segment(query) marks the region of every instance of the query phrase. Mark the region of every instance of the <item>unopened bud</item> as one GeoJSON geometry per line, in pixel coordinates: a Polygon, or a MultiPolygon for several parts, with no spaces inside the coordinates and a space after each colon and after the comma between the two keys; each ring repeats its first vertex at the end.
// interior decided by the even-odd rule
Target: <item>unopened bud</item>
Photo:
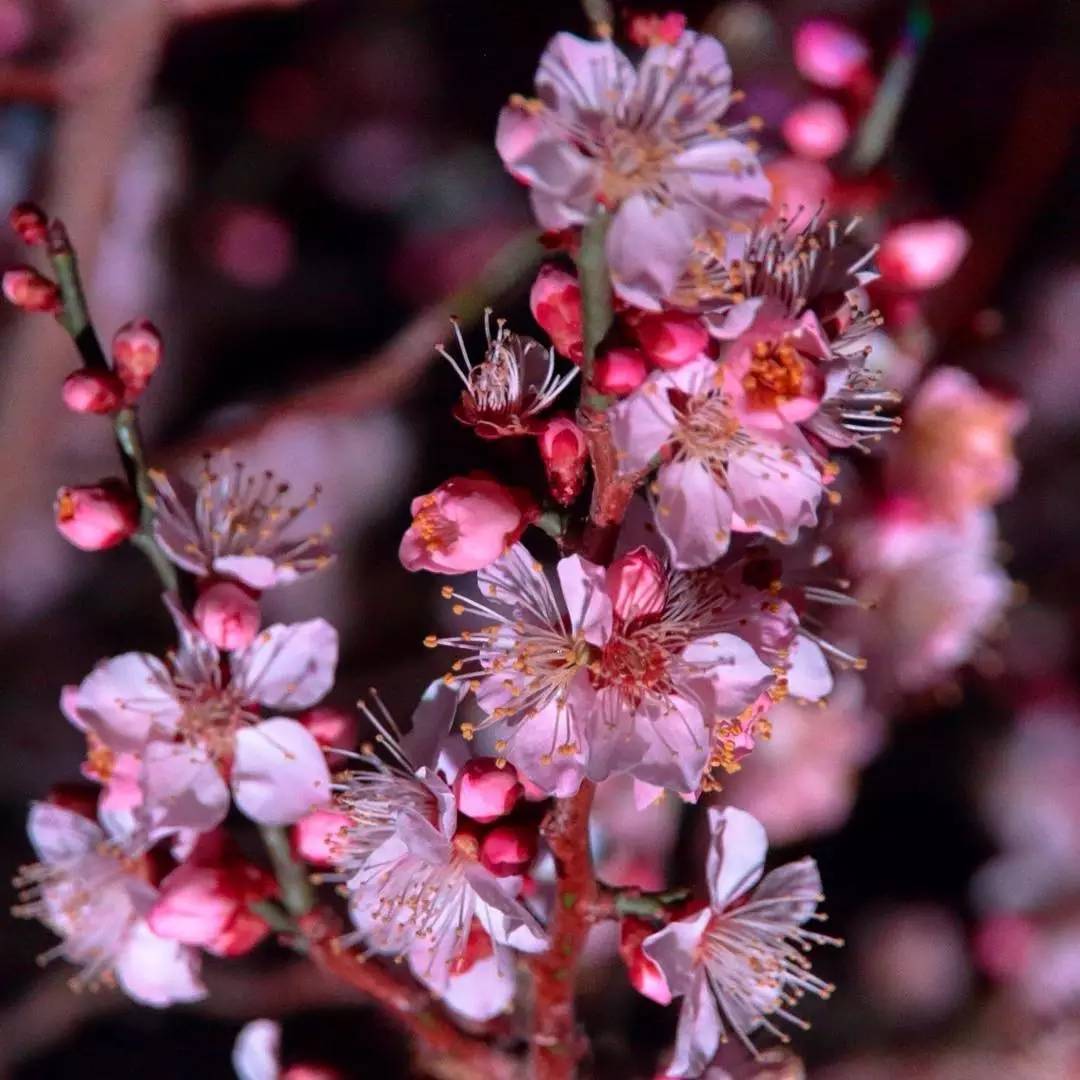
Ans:
{"type": "Polygon", "coordinates": [[[129,404],[137,399],[145,389],[161,361],[163,349],[162,337],[156,327],[146,319],[131,321],[116,332],[112,344],[112,356],[115,371],[126,388],[126,398],[129,404]]]}
{"type": "Polygon", "coordinates": [[[640,545],[614,562],[607,571],[607,592],[611,598],[616,615],[625,623],[638,619],[657,615],[663,610],[667,595],[667,582],[664,568],[656,554],[640,545]]]}
{"type": "Polygon", "coordinates": [[[695,316],[682,312],[661,312],[643,315],[636,323],[634,328],[640,345],[652,363],[666,370],[676,369],[699,358],[708,345],[709,335],[705,325],[695,316]]]}
{"type": "Polygon", "coordinates": [[[617,347],[607,351],[595,361],[593,377],[593,387],[601,393],[616,396],[625,396],[638,387],[645,379],[648,373],[647,360],[640,350],[627,347],[617,347]]]}
{"type": "Polygon", "coordinates": [[[292,829],[292,843],[295,853],[306,862],[319,867],[328,867],[334,864],[337,854],[335,846],[348,828],[349,818],[344,814],[336,811],[323,809],[314,811],[299,819],[292,829]]]}
{"type": "Polygon", "coordinates": [[[565,506],[574,502],[583,489],[585,483],[588,448],[584,433],[572,420],[563,417],[550,420],[536,438],[546,472],[550,491],[556,501],[565,506]]]}
{"type": "Polygon", "coordinates": [[[669,12],[662,14],[635,13],[628,16],[626,31],[626,35],[631,42],[641,48],[646,48],[659,45],[675,45],[685,30],[687,21],[686,16],[679,12],[669,12]]]}
{"type": "Polygon", "coordinates": [[[785,139],[794,152],[804,157],[816,160],[824,160],[835,156],[846,144],[850,131],[843,109],[832,100],[823,98],[805,102],[792,109],[784,119],[781,129],[785,139]]]}
{"type": "Polygon", "coordinates": [[[480,848],[480,862],[494,875],[503,877],[520,875],[526,871],[535,857],[538,849],[538,835],[535,827],[519,824],[505,824],[494,827],[483,838],[480,848]]]}
{"type": "Polygon", "coordinates": [[[56,527],[69,542],[83,550],[94,551],[114,547],[130,537],[138,527],[139,511],[137,502],[130,490],[122,481],[109,479],[95,485],[60,488],[54,506],[56,527]]]}
{"type": "Polygon", "coordinates": [[[232,651],[246,647],[253,641],[261,626],[261,614],[258,600],[240,585],[230,581],[217,581],[202,590],[194,605],[193,614],[195,623],[208,640],[220,649],[232,651]]]}
{"type": "Polygon", "coordinates": [[[124,386],[112,371],[92,369],[79,369],[68,375],[62,386],[62,399],[67,408],[76,413],[103,414],[115,411],[124,399],[124,386]]]}
{"type": "Polygon", "coordinates": [[[894,288],[919,291],[937,287],[953,275],[970,247],[970,235],[960,223],[948,218],[930,220],[913,221],[891,227],[882,239],[877,261],[883,282],[894,288]]]}
{"type": "Polygon", "coordinates": [[[27,201],[20,203],[13,207],[9,214],[9,223],[20,239],[25,244],[35,246],[43,244],[47,238],[48,228],[48,219],[43,210],[35,203],[27,201]]]}
{"type": "Polygon", "coordinates": [[[458,810],[479,823],[488,823],[510,812],[523,793],[523,788],[512,765],[506,764],[500,767],[495,758],[479,757],[466,762],[455,779],[454,788],[458,810]]]}
{"type": "Polygon", "coordinates": [[[535,319],[548,335],[557,352],[578,364],[583,360],[583,329],[581,293],[579,283],[573,275],[550,264],[546,264],[541,268],[530,292],[530,307],[535,319]]]}
{"type": "Polygon", "coordinates": [[[794,60],[799,72],[808,80],[831,89],[840,89],[850,85],[868,64],[870,53],[869,47],[862,37],[842,23],[827,19],[811,19],[801,24],[794,35],[794,60]]]}
{"type": "Polygon", "coordinates": [[[31,267],[17,267],[4,272],[2,280],[2,289],[5,296],[11,303],[27,312],[55,313],[60,307],[60,295],[57,286],[50,280],[31,267]]]}

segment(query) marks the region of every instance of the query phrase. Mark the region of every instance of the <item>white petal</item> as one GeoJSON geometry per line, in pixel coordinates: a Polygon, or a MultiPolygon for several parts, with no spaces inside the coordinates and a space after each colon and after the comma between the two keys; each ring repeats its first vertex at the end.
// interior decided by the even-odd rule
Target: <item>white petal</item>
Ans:
{"type": "Polygon", "coordinates": [[[138,751],[155,732],[165,734],[172,733],[183,712],[172,694],[172,683],[165,665],[153,655],[131,652],[103,661],[80,684],[76,706],[81,723],[112,749],[122,751],[138,751]]]}
{"type": "Polygon", "coordinates": [[[466,878],[476,896],[475,915],[494,942],[512,947],[521,951],[532,953],[543,952],[547,947],[547,941],[542,928],[529,911],[516,900],[506,894],[497,879],[479,863],[471,863],[466,868],[466,878]]]}
{"type": "Polygon", "coordinates": [[[809,701],[818,701],[824,698],[831,692],[834,682],[832,671],[822,650],[816,643],[802,635],[796,635],[790,648],[787,674],[788,688],[792,697],[809,701]]]}
{"type": "Polygon", "coordinates": [[[657,478],[659,491],[656,510],[656,524],[668,547],[673,567],[679,569],[696,569],[710,565],[727,552],[730,543],[732,524],[732,500],[719,479],[700,460],[686,459],[661,466],[657,478]]]}
{"type": "Polygon", "coordinates": [[[718,1007],[703,972],[699,970],[689,992],[683,1000],[676,1035],[676,1041],[673,1059],[666,1069],[669,1077],[696,1077],[702,1074],[716,1055],[723,1030],[723,1024],[718,1007]]]}
{"type": "Polygon", "coordinates": [[[661,930],[645,938],[642,944],[642,949],[646,956],[658,966],[673,997],[685,995],[691,987],[696,965],[698,947],[713,913],[708,909],[704,909],[688,917],[671,922],[661,930]]]}
{"type": "Polygon", "coordinates": [[[154,742],[147,745],[139,777],[144,799],[135,814],[147,830],[150,839],[155,841],[169,834],[189,829],[203,832],[212,829],[226,817],[229,804],[229,790],[216,766],[202,749],[181,744],[154,742]]]}
{"type": "Polygon", "coordinates": [[[77,858],[95,849],[104,839],[104,834],[96,823],[73,811],[45,802],[34,802],[29,813],[27,830],[30,841],[39,859],[46,863],[54,864],[77,858]]]}
{"type": "Polygon", "coordinates": [[[231,781],[237,806],[249,817],[262,824],[277,825],[291,824],[312,810],[327,805],[330,794],[330,777],[324,753],[312,735],[297,721],[277,716],[237,732],[231,781]]]}
{"type": "Polygon", "coordinates": [[[764,827],[749,813],[733,807],[717,808],[709,807],[708,816],[711,838],[706,865],[706,875],[711,905],[714,910],[721,910],[748,891],[761,878],[768,845],[764,827]]]}
{"type": "Polygon", "coordinates": [[[145,922],[139,921],[132,929],[115,968],[117,978],[124,991],[135,1000],[154,1007],[164,1007],[172,1004],[200,1000],[205,996],[206,990],[199,977],[200,956],[196,950],[153,934],[145,922]]]}
{"type": "Polygon", "coordinates": [[[605,587],[605,572],[603,568],[574,555],[560,560],[557,567],[558,578],[574,632],[582,632],[586,640],[593,644],[603,645],[611,635],[613,618],[612,604],[605,587]]]}
{"type": "Polygon", "coordinates": [[[251,645],[233,656],[233,677],[253,699],[272,709],[306,708],[314,704],[327,693],[333,684],[338,655],[338,632],[322,618],[290,625],[276,624],[259,633],[251,645]]]}
{"type": "Polygon", "coordinates": [[[278,1080],[280,1073],[280,1051],[281,1031],[279,1023],[266,1019],[259,1019],[247,1023],[238,1035],[233,1048],[231,1062],[239,1080],[278,1080]]]}

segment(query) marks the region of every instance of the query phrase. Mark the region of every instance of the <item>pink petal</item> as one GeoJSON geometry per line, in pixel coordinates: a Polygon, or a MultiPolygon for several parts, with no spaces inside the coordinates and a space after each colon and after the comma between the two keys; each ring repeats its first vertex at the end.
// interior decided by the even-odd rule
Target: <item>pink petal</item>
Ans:
{"type": "Polygon", "coordinates": [[[696,640],[683,649],[682,660],[696,668],[694,687],[713,715],[734,717],[754,701],[773,681],[773,671],[760,658],[752,646],[739,635],[720,633],[696,640]]]}
{"type": "Polygon", "coordinates": [[[228,787],[216,767],[203,750],[183,744],[152,742],[145,749],[139,779],[143,797],[137,813],[152,840],[186,829],[204,832],[213,828],[225,818],[229,805],[228,787]]]}
{"type": "Polygon", "coordinates": [[[688,917],[671,922],[661,930],[645,938],[642,947],[644,953],[660,969],[672,997],[685,995],[692,986],[696,965],[698,947],[713,913],[708,909],[704,909],[688,917]]]}
{"type": "Polygon", "coordinates": [[[679,154],[672,167],[689,190],[682,200],[704,213],[706,226],[716,227],[735,222],[755,223],[768,206],[771,193],[771,185],[756,155],[743,143],[733,138],[703,142],[679,154]]]}
{"type": "Polygon", "coordinates": [[[475,1022],[486,1022],[508,1011],[514,998],[516,962],[511,951],[496,946],[493,955],[475,962],[464,973],[451,975],[445,988],[440,995],[442,1002],[455,1012],[475,1022]]]}
{"type": "Polygon", "coordinates": [[[791,644],[788,658],[787,681],[789,691],[793,697],[808,701],[821,701],[832,691],[834,681],[832,671],[822,650],[816,643],[802,635],[797,635],[791,644]]]}
{"type": "Polygon", "coordinates": [[[250,697],[271,709],[305,708],[314,704],[326,694],[333,684],[338,655],[338,632],[322,618],[304,622],[290,625],[276,624],[261,632],[250,646],[232,656],[233,677],[250,697]]]}
{"type": "Polygon", "coordinates": [[[213,568],[215,573],[224,577],[230,577],[256,590],[265,590],[279,583],[279,574],[274,560],[266,556],[252,555],[248,556],[235,555],[215,558],[213,568]]]}
{"type": "Polygon", "coordinates": [[[732,524],[732,499],[715,475],[701,462],[694,458],[662,465],[656,478],[659,490],[656,514],[656,524],[667,545],[673,566],[678,569],[694,569],[709,566],[726,552],[730,543],[732,524]]]}
{"type": "Polygon", "coordinates": [[[611,635],[613,620],[613,606],[606,590],[606,577],[604,568],[575,555],[560,560],[557,566],[557,573],[573,631],[582,633],[586,640],[595,645],[603,645],[611,635]]]}
{"type": "Polygon", "coordinates": [[[313,736],[299,722],[278,716],[237,732],[231,780],[236,804],[248,816],[261,824],[283,825],[292,823],[312,810],[327,805],[330,794],[330,778],[324,754],[313,736]]]}
{"type": "Polygon", "coordinates": [[[675,208],[666,208],[653,203],[644,195],[634,195],[621,204],[611,222],[606,242],[606,252],[613,285],[616,292],[624,301],[644,310],[659,311],[674,291],[692,253],[694,240],[701,228],[700,215],[681,205],[675,208]]]}
{"type": "Polygon", "coordinates": [[[610,40],[591,41],[563,32],[554,35],[542,54],[536,78],[536,86],[544,102],[568,119],[579,120],[581,113],[609,114],[617,102],[634,90],[636,74],[632,64],[610,40]]]}
{"type": "Polygon", "coordinates": [[[156,1007],[199,1000],[205,996],[206,990],[198,976],[199,957],[196,951],[177,942],[164,939],[154,934],[145,922],[139,921],[132,929],[124,949],[117,961],[115,972],[120,985],[131,998],[144,1004],[156,1007]]]}
{"type": "Polygon", "coordinates": [[[682,1004],[676,1034],[676,1040],[673,1058],[666,1070],[669,1077],[699,1077],[709,1066],[716,1054],[724,1028],[722,1019],[715,999],[706,979],[704,972],[699,970],[682,1004]]]}
{"type": "Polygon", "coordinates": [[[440,678],[430,682],[412,715],[412,725],[409,731],[401,740],[401,748],[414,768],[425,766],[433,768],[437,765],[441,746],[451,729],[462,694],[462,689],[459,685],[449,686],[440,678]]]}
{"type": "Polygon", "coordinates": [[[732,450],[727,463],[727,477],[737,524],[747,531],[756,531],[787,543],[794,542],[800,527],[814,525],[817,521],[817,507],[824,489],[820,474],[806,452],[759,440],[747,448],[732,450]]]}
{"type": "Polygon", "coordinates": [[[708,808],[708,819],[711,837],[706,863],[706,876],[712,909],[720,911],[747,892],[760,878],[763,870],[768,844],[764,827],[752,815],[733,807],[718,808],[714,806],[708,808]]]}
{"type": "Polygon", "coordinates": [[[548,943],[541,926],[528,910],[505,892],[497,879],[478,863],[468,863],[465,869],[466,878],[476,897],[475,916],[495,943],[507,945],[524,952],[535,953],[545,951],[548,943]]]}
{"type": "Polygon", "coordinates": [[[730,102],[732,74],[723,45],[716,38],[686,30],[673,45],[664,43],[650,46],[642,57],[638,70],[638,97],[643,115],[647,115],[651,126],[657,127],[674,123],[685,129],[715,120],[725,112],[730,102]]]}
{"type": "Polygon", "coordinates": [[[655,372],[637,390],[608,410],[609,424],[621,471],[627,473],[640,471],[648,468],[661,449],[671,438],[676,425],[676,417],[666,390],[675,385],[675,377],[687,369],[683,368],[674,373],[655,372]]]}
{"type": "Polygon", "coordinates": [[[32,805],[28,819],[27,832],[38,858],[45,863],[54,864],[77,858],[94,850],[104,839],[104,834],[97,824],[77,813],[46,802],[37,802],[32,805]]]}
{"type": "MultiPolygon", "coordinates": [[[[401,843],[409,856],[431,865],[440,866],[449,863],[453,854],[447,835],[411,809],[405,809],[396,816],[395,836],[401,843]]],[[[451,836],[453,828],[451,824],[451,836]]]]}
{"type": "Polygon", "coordinates": [[[172,683],[167,670],[162,662],[149,654],[130,652],[102,662],[80,684],[76,709],[81,722],[111,749],[122,751],[139,751],[155,731],[166,735],[173,731],[183,712],[170,692],[172,683]]]}

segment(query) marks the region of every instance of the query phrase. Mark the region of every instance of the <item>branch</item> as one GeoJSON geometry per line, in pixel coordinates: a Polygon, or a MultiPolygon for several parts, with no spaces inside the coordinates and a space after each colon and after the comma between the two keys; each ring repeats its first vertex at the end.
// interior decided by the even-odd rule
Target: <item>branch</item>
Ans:
{"type": "Polygon", "coordinates": [[[61,101],[60,81],[53,71],[30,64],[5,63],[0,65],[0,103],[27,103],[51,107],[55,106],[61,101]]]}
{"type": "Polygon", "coordinates": [[[259,830],[281,892],[282,903],[291,916],[302,916],[311,911],[315,900],[314,892],[305,866],[294,858],[288,833],[283,827],[261,826],[259,830]]]}

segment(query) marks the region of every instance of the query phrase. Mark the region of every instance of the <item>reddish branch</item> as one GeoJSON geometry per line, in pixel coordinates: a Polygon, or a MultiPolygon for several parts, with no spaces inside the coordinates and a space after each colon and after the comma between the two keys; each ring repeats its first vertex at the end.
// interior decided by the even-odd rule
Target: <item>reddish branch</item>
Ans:
{"type": "Polygon", "coordinates": [[[0,103],[17,102],[36,104],[51,107],[59,104],[61,96],[59,81],[53,71],[36,66],[25,64],[8,63],[0,65],[0,103]]]}
{"type": "Polygon", "coordinates": [[[550,949],[532,960],[533,986],[533,1010],[530,1063],[533,1080],[567,1080],[575,1075],[577,1063],[583,1053],[583,1041],[578,1037],[574,1004],[576,964],[591,922],[596,900],[596,889],[588,843],[588,823],[595,787],[586,781],[575,796],[557,801],[542,824],[542,832],[556,862],[556,890],[553,910],[549,925],[550,949]]]}
{"type": "Polygon", "coordinates": [[[309,954],[319,968],[351,986],[374,1001],[404,1027],[424,1051],[419,1064],[423,1071],[444,1080],[511,1080],[520,1073],[518,1061],[481,1039],[466,1034],[445,1016],[426,990],[416,983],[400,979],[380,963],[368,960],[338,945],[340,925],[331,914],[317,912],[300,920],[307,937],[309,954]]]}

